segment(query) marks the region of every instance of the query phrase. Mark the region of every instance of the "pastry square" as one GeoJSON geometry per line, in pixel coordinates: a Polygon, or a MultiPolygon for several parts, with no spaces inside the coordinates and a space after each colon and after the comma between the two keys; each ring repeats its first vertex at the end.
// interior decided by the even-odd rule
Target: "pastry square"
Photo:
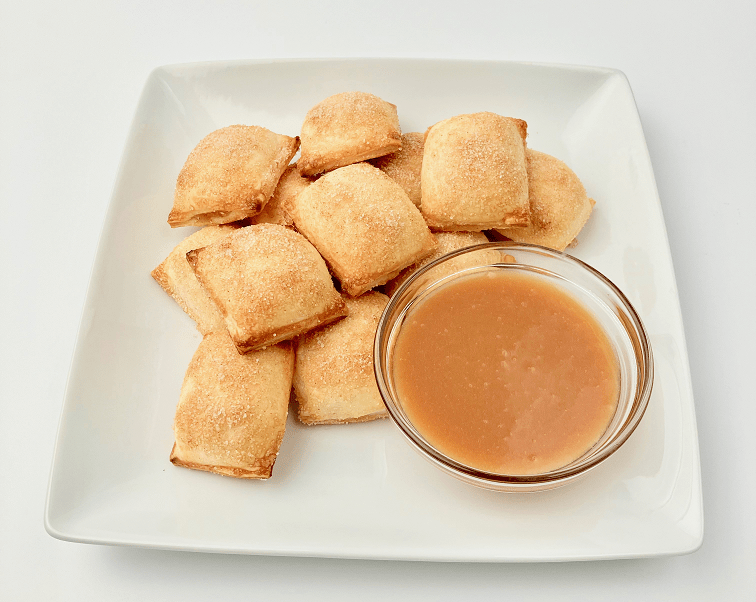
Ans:
{"type": "Polygon", "coordinates": [[[533,150],[527,149],[526,153],[529,184],[529,198],[531,217],[531,224],[523,228],[496,229],[498,232],[516,242],[532,243],[562,251],[572,242],[590,217],[595,201],[589,198],[581,181],[573,171],[560,160],[548,154],[533,150]]]}
{"type": "Polygon", "coordinates": [[[175,465],[239,478],[266,479],[270,477],[284,434],[290,396],[294,363],[294,352],[290,343],[275,345],[241,356],[226,331],[206,334],[190,362],[184,379],[174,421],[175,443],[169,459],[175,465]]]}
{"type": "Polygon", "coordinates": [[[312,108],[306,115],[300,135],[302,143],[301,154],[298,164],[301,175],[315,175],[340,167],[398,151],[401,147],[401,133],[396,106],[372,94],[361,92],[345,92],[327,98],[312,108]]]}
{"type": "Polygon", "coordinates": [[[261,211],[273,192],[282,174],[299,147],[299,139],[277,134],[259,126],[232,125],[212,132],[201,141],[190,154],[178,176],[174,197],[174,204],[167,220],[171,227],[208,225],[229,223],[255,215],[261,211]]]}
{"type": "Polygon", "coordinates": [[[423,151],[425,134],[413,132],[401,135],[402,147],[400,151],[371,160],[371,163],[383,171],[402,186],[410,199],[417,207],[421,205],[421,172],[423,160],[423,151]]]}
{"type": "Polygon", "coordinates": [[[186,256],[200,283],[220,309],[229,333],[241,354],[252,350],[283,341],[345,315],[346,307],[341,297],[335,289],[326,264],[315,248],[300,234],[289,228],[272,224],[260,224],[238,229],[226,238],[212,245],[189,252],[186,256]]]}
{"type": "Polygon", "coordinates": [[[272,195],[261,212],[257,215],[249,219],[252,224],[269,223],[285,226],[293,226],[293,221],[284,208],[291,198],[295,196],[310,184],[310,180],[300,175],[296,163],[288,166],[281,177],[272,195]]]}
{"type": "Polygon", "coordinates": [[[287,209],[294,220],[297,229],[311,241],[328,263],[347,295],[356,296],[391,279],[407,266],[431,253],[436,248],[436,242],[418,210],[400,186],[380,170],[365,162],[337,169],[326,174],[299,193],[287,209]]]}
{"type": "MultiPolygon", "coordinates": [[[[386,284],[383,290],[387,295],[392,296],[405,280],[420,268],[450,252],[472,246],[489,242],[488,238],[481,232],[445,232],[441,231],[435,233],[438,245],[435,251],[430,255],[406,268],[397,276],[386,284]]],[[[439,278],[444,275],[448,275],[472,265],[479,265],[478,257],[464,256],[450,260],[444,264],[445,273],[435,272],[439,278]]]]}
{"type": "Polygon", "coordinates": [[[528,186],[525,154],[526,122],[488,112],[456,116],[433,125],[426,133],[421,179],[422,196],[421,211],[432,229],[472,231],[496,228],[524,226],[529,224],[528,186]]]}
{"type": "Polygon", "coordinates": [[[309,332],[298,340],[296,351],[294,390],[298,405],[298,417],[304,424],[335,424],[367,421],[388,416],[376,383],[373,368],[373,343],[379,320],[389,298],[375,290],[356,298],[344,297],[349,312],[346,318],[324,328],[309,332]]]}
{"type": "Polygon", "coordinates": [[[222,315],[216,305],[197,281],[195,274],[185,257],[188,252],[211,244],[227,236],[237,228],[230,225],[219,226],[208,226],[189,236],[176,246],[164,261],[151,272],[152,276],[161,286],[196,323],[198,330],[203,334],[226,329],[222,315]]]}

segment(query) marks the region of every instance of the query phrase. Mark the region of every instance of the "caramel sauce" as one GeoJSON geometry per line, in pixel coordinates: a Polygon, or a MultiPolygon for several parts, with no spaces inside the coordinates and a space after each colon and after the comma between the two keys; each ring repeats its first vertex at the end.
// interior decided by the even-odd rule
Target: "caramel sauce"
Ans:
{"type": "Polygon", "coordinates": [[[439,451],[461,463],[482,471],[513,475],[530,475],[561,468],[585,453],[603,435],[616,410],[619,388],[619,367],[609,339],[594,317],[572,295],[537,275],[496,268],[489,271],[459,277],[437,289],[411,309],[397,337],[393,355],[395,385],[401,404],[414,427],[439,451]]]}

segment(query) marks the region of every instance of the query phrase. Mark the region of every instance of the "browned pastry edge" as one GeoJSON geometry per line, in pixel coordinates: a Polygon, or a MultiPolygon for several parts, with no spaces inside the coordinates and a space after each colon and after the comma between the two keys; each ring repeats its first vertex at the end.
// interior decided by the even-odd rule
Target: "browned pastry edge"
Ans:
{"type": "MultiPolygon", "coordinates": [[[[405,268],[423,259],[435,251],[437,243],[431,248],[423,249],[417,254],[405,265],[395,270],[380,277],[371,279],[353,279],[345,278],[340,280],[342,290],[351,297],[357,297],[372,289],[385,284],[397,276],[405,268]]],[[[337,274],[340,269],[337,263],[332,262],[333,269],[337,274]]]]}
{"type": "Polygon", "coordinates": [[[527,135],[527,122],[523,120],[516,118],[509,118],[514,121],[517,128],[524,143],[526,143],[527,135]]]}
{"type": "Polygon", "coordinates": [[[297,166],[301,175],[311,177],[330,171],[337,168],[379,157],[399,151],[402,147],[400,137],[397,138],[389,137],[384,146],[357,154],[351,155],[348,159],[325,161],[317,161],[308,157],[304,158],[300,158],[297,162],[297,166]]]}
{"type": "MultiPolygon", "coordinates": [[[[164,269],[163,268],[162,264],[160,264],[149,273],[153,278],[169,295],[173,296],[173,290],[171,286],[170,282],[164,269]]],[[[187,311],[185,305],[182,301],[180,301],[174,297],[179,304],[185,312],[187,311]]]]}
{"type": "Polygon", "coordinates": [[[247,208],[242,210],[236,209],[234,210],[205,212],[197,211],[191,212],[171,210],[167,222],[173,228],[191,226],[221,225],[241,220],[255,215],[261,212],[266,200],[264,196],[260,194],[248,200],[247,208]]]}
{"type": "MultiPolygon", "coordinates": [[[[297,417],[300,422],[308,426],[327,425],[361,423],[372,421],[379,419],[386,418],[388,415],[386,409],[359,417],[342,420],[331,419],[323,420],[312,420],[300,413],[298,403],[297,417]]],[[[296,393],[292,396],[296,399],[296,393]]]]}
{"type": "Polygon", "coordinates": [[[250,470],[225,466],[211,465],[206,465],[190,462],[185,462],[176,456],[176,444],[174,443],[170,456],[170,462],[176,466],[199,470],[232,477],[247,479],[267,479],[271,477],[273,466],[265,468],[261,467],[256,470],[250,470]]]}
{"type": "Polygon", "coordinates": [[[199,249],[195,249],[190,251],[186,253],[186,258],[191,267],[196,270],[197,260],[197,255],[201,248],[199,249]]]}
{"type": "MultiPolygon", "coordinates": [[[[501,221],[481,223],[452,223],[447,221],[434,219],[433,217],[424,214],[424,218],[430,229],[437,231],[479,231],[503,228],[501,221]]],[[[503,221],[504,225],[508,227],[525,227],[530,225],[530,213],[526,210],[522,210],[512,214],[503,221]]]]}
{"type": "Polygon", "coordinates": [[[275,338],[252,337],[242,341],[234,340],[240,354],[244,354],[273,344],[277,344],[291,339],[317,327],[324,326],[341,318],[347,315],[347,310],[344,301],[339,297],[333,305],[322,312],[314,316],[287,326],[276,333],[275,338]]]}

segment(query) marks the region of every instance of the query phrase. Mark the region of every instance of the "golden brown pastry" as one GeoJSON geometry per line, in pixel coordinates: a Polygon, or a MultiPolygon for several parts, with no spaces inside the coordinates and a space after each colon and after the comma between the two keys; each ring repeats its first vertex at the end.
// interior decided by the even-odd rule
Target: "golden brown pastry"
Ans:
{"type": "Polygon", "coordinates": [[[298,340],[295,365],[294,390],[298,404],[298,417],[305,424],[331,424],[368,421],[388,416],[376,384],[373,368],[373,342],[379,320],[389,298],[380,293],[372,291],[357,298],[344,297],[349,313],[346,318],[324,328],[309,332],[298,340]]]}
{"type": "Polygon", "coordinates": [[[401,148],[401,132],[395,105],[387,102],[372,94],[361,92],[345,92],[327,98],[316,105],[306,115],[301,132],[302,145],[300,158],[297,162],[301,175],[315,175],[343,166],[395,152],[401,148]]]}
{"type": "Polygon", "coordinates": [[[411,201],[418,207],[421,202],[421,183],[420,178],[423,159],[424,133],[413,132],[401,135],[402,148],[397,152],[371,160],[371,163],[383,171],[403,187],[411,201]]]}
{"type": "Polygon", "coordinates": [[[174,421],[175,443],[169,459],[175,465],[241,478],[264,479],[270,478],[284,433],[293,374],[294,354],[290,342],[272,346],[243,356],[239,355],[227,332],[218,332],[205,335],[190,363],[184,379],[174,421]]]}
{"type": "Polygon", "coordinates": [[[589,198],[583,185],[574,172],[560,160],[548,154],[529,149],[526,154],[529,183],[529,198],[531,214],[531,225],[524,228],[497,229],[498,232],[514,241],[536,244],[562,251],[573,241],[588,219],[595,202],[589,198]]]}
{"type": "MultiPolygon", "coordinates": [[[[435,236],[438,242],[438,247],[432,254],[406,268],[395,278],[387,283],[384,288],[385,293],[390,296],[394,294],[404,281],[420,268],[452,251],[480,244],[489,242],[485,234],[478,232],[436,232],[435,236]]],[[[470,266],[479,264],[478,255],[474,257],[462,256],[448,261],[444,266],[443,275],[440,271],[434,272],[439,278],[470,266]]]]}
{"type": "Polygon", "coordinates": [[[273,194],[260,214],[250,218],[250,222],[254,224],[263,223],[271,223],[286,226],[293,226],[293,221],[284,209],[290,198],[295,196],[310,184],[310,180],[301,176],[297,168],[296,163],[288,166],[281,177],[273,194]]]}
{"type": "Polygon", "coordinates": [[[203,334],[226,329],[221,313],[215,304],[198,282],[194,273],[186,258],[186,253],[192,250],[206,246],[223,238],[235,230],[234,226],[229,225],[205,227],[186,238],[174,248],[165,260],[151,272],[152,276],[161,286],[196,323],[199,331],[203,334]]]}
{"type": "Polygon", "coordinates": [[[174,204],[167,220],[171,227],[188,226],[198,226],[228,223],[258,214],[272,194],[284,170],[299,147],[299,139],[277,134],[258,126],[233,125],[214,131],[204,138],[191,153],[178,176],[174,197],[174,204]]]}
{"type": "Polygon", "coordinates": [[[421,176],[422,199],[421,211],[432,229],[472,231],[495,228],[526,226],[529,222],[528,186],[525,156],[525,141],[528,126],[524,121],[487,112],[456,116],[436,124],[427,130],[421,176]]]}
{"type": "Polygon", "coordinates": [[[393,278],[405,267],[431,253],[436,248],[436,242],[418,210],[411,202],[402,188],[384,173],[366,162],[337,169],[324,175],[301,192],[287,208],[297,227],[315,246],[331,267],[345,292],[352,296],[356,296],[393,278]]]}
{"type": "Polygon", "coordinates": [[[303,236],[289,228],[272,224],[260,224],[241,228],[217,243],[188,253],[187,258],[200,283],[221,310],[227,329],[241,354],[252,350],[283,341],[345,315],[346,309],[344,302],[335,289],[326,265],[317,251],[303,236]]]}

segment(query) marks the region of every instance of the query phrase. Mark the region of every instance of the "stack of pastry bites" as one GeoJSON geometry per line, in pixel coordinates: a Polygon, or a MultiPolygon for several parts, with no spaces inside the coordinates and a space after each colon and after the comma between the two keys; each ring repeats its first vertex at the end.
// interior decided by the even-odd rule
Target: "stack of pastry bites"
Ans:
{"type": "Polygon", "coordinates": [[[191,153],[178,177],[170,226],[204,226],[178,245],[152,275],[194,320],[204,337],[187,370],[174,420],[175,444],[170,458],[174,464],[242,478],[269,478],[284,434],[290,396],[293,388],[299,420],[306,424],[337,424],[367,421],[387,415],[373,376],[372,348],[377,324],[389,298],[376,287],[391,295],[414,270],[445,253],[489,240],[482,230],[495,230],[514,240],[539,243],[562,251],[586,221],[593,205],[577,177],[559,160],[526,148],[526,122],[490,113],[460,115],[434,125],[424,134],[401,134],[396,107],[371,94],[353,91],[329,97],[308,111],[301,130],[301,157],[290,165],[300,145],[300,137],[280,135],[258,126],[233,125],[210,133],[191,153]]]}

